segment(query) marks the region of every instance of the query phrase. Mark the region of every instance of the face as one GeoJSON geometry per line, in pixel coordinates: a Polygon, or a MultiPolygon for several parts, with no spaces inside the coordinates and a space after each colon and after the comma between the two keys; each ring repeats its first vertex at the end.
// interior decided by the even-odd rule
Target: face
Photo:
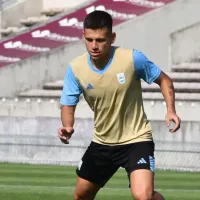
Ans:
{"type": "Polygon", "coordinates": [[[116,33],[111,33],[105,28],[103,29],[95,29],[97,30],[89,29],[84,29],[83,34],[84,41],[88,52],[93,60],[98,60],[103,58],[110,53],[110,49],[112,44],[114,43],[116,35],[114,34],[116,33]]]}

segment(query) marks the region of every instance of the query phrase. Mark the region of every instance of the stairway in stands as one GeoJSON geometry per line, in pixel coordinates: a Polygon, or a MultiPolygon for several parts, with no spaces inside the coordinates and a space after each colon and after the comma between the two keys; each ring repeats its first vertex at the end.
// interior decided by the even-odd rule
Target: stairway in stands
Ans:
{"type": "MultiPolygon", "coordinates": [[[[171,72],[167,73],[172,79],[174,81],[174,85],[176,94],[176,100],[183,101],[199,101],[200,99],[200,63],[183,63],[179,65],[173,65],[171,69],[171,72]]],[[[59,80],[54,82],[44,84],[43,88],[41,89],[35,89],[20,93],[19,98],[49,98],[59,99],[60,97],[63,85],[63,80],[59,80]]],[[[163,96],[160,92],[160,88],[157,84],[153,84],[149,85],[142,81],[143,97],[144,100],[152,100],[159,101],[163,100],[163,96]]]]}

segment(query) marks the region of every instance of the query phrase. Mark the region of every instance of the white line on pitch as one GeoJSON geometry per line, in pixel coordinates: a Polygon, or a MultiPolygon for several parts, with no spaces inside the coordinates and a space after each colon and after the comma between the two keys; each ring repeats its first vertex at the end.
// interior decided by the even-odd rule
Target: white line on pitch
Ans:
{"type": "MultiPolygon", "coordinates": [[[[12,185],[0,184],[0,187],[15,188],[39,188],[37,187],[42,188],[42,187],[44,188],[61,189],[74,189],[74,187],[72,186],[40,186],[32,185],[34,186],[30,185],[12,185]]],[[[197,189],[163,189],[157,188],[154,190],[159,191],[176,192],[200,192],[200,188],[199,190],[197,189]]],[[[128,186],[127,188],[117,188],[107,187],[102,188],[105,190],[129,190],[128,186]]]]}

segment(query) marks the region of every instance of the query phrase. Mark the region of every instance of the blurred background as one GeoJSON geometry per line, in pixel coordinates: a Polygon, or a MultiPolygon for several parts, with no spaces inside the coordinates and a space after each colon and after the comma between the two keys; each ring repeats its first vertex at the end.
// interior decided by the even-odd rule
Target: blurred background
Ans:
{"type": "MultiPolygon", "coordinates": [[[[142,82],[144,106],[147,115],[152,124],[153,132],[156,148],[155,154],[156,158],[156,169],[172,173],[171,180],[178,173],[184,172],[188,178],[193,173],[200,171],[200,32],[200,0],[89,0],[4,0],[0,0],[0,160],[2,164],[0,168],[0,175],[10,172],[2,171],[10,168],[25,169],[19,164],[32,164],[46,170],[47,166],[64,167],[76,167],[92,138],[93,114],[81,96],[76,112],[75,133],[71,139],[69,145],[62,144],[57,136],[57,129],[61,126],[59,101],[63,85],[64,74],[69,61],[86,51],[81,38],[84,17],[89,13],[95,10],[105,10],[113,16],[114,30],[117,34],[116,45],[140,50],[151,60],[173,79],[176,93],[176,110],[182,121],[181,128],[177,133],[171,134],[165,124],[166,105],[158,87],[156,84],[149,85],[142,82]]],[[[181,182],[197,183],[194,187],[197,195],[192,198],[195,192],[188,189],[188,185],[181,188],[183,197],[172,198],[175,190],[172,186],[169,199],[200,199],[200,178],[193,174],[194,179],[181,181],[176,184],[180,186],[181,182]],[[184,193],[191,194],[188,196],[184,193]]],[[[0,184],[0,196],[7,193],[1,193],[2,186],[0,184]]],[[[14,177],[11,177],[9,184],[13,183],[14,177]]],[[[1,182],[5,187],[7,182],[1,182]]],[[[23,199],[20,195],[19,199],[23,199]]],[[[117,199],[117,197],[109,199],[117,199]]]]}

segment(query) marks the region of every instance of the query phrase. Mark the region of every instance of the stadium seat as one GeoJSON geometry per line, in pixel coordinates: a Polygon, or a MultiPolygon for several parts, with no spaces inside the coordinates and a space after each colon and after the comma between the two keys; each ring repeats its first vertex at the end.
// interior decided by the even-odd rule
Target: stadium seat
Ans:
{"type": "Polygon", "coordinates": [[[172,71],[175,72],[200,72],[200,63],[196,62],[198,63],[183,63],[179,65],[173,65],[172,67],[172,71]]]}
{"type": "Polygon", "coordinates": [[[1,29],[0,32],[2,35],[3,36],[8,36],[12,34],[16,34],[20,32],[24,31],[28,29],[27,27],[8,27],[4,29],[1,29]]]}
{"type": "Polygon", "coordinates": [[[46,9],[42,11],[41,10],[41,14],[48,16],[54,16],[65,11],[64,10],[63,8],[49,8],[51,9],[46,9]]]}
{"type": "MultiPolygon", "coordinates": [[[[188,101],[195,100],[195,101],[200,100],[200,73],[196,73],[200,71],[200,64],[198,63],[184,63],[180,65],[176,65],[172,67],[172,72],[168,73],[167,74],[171,77],[174,82],[174,86],[176,94],[176,99],[179,100],[184,100],[188,101]]],[[[30,91],[20,93],[19,96],[22,97],[39,98],[37,97],[44,98],[60,98],[63,86],[63,80],[57,80],[57,81],[44,84],[43,88],[39,90],[28,90],[30,91]]],[[[143,98],[146,100],[163,100],[163,97],[161,93],[160,94],[160,89],[158,85],[154,84],[149,85],[143,81],[142,82],[143,98]]]]}
{"type": "Polygon", "coordinates": [[[18,29],[18,27],[8,27],[4,29],[1,29],[0,31],[2,35],[7,36],[11,34],[16,32],[18,29]]]}
{"type": "Polygon", "coordinates": [[[21,18],[20,23],[26,26],[32,26],[38,23],[44,22],[45,21],[49,19],[50,18],[44,15],[43,16],[35,17],[29,17],[26,19],[22,19],[21,18]]]}

